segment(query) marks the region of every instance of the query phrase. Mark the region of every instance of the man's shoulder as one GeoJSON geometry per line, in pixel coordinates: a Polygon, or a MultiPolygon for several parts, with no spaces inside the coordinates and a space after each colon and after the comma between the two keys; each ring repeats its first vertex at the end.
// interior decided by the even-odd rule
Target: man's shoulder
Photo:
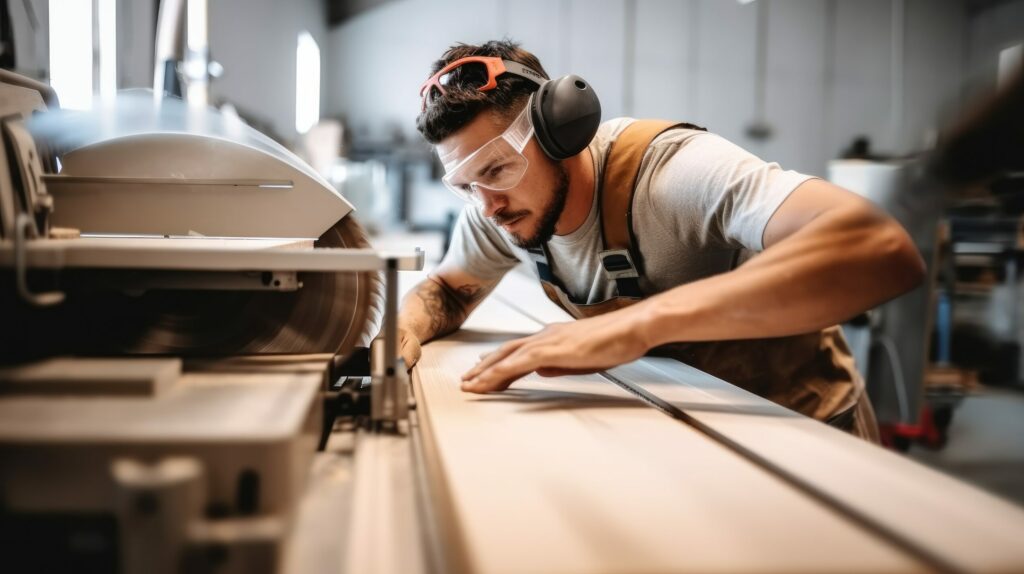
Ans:
{"type": "Polygon", "coordinates": [[[624,130],[629,125],[636,121],[636,119],[631,117],[617,117],[601,122],[596,135],[601,136],[614,138],[624,130]]]}
{"type": "Polygon", "coordinates": [[[601,156],[605,155],[608,151],[611,145],[626,127],[635,121],[635,118],[625,117],[618,117],[602,122],[599,126],[592,141],[591,146],[592,151],[601,156]]]}
{"type": "MultiPolygon", "coordinates": [[[[638,121],[644,121],[631,117],[617,117],[601,123],[594,138],[594,144],[602,155],[609,153],[611,146],[627,127],[638,121]]],[[[707,131],[681,126],[666,131],[657,136],[651,146],[678,145],[698,135],[711,135],[707,131]]]]}

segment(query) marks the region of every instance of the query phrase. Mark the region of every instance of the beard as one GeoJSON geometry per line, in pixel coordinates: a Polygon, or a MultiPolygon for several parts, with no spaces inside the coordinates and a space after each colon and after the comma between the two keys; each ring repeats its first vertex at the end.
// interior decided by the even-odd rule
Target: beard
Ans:
{"type": "MultiPolygon", "coordinates": [[[[567,171],[560,163],[556,164],[559,177],[550,200],[544,207],[533,231],[528,235],[502,230],[514,245],[523,249],[535,249],[540,247],[552,238],[557,222],[563,211],[567,200],[569,185],[569,179],[567,171]]],[[[490,219],[498,226],[513,221],[530,213],[527,209],[520,211],[500,214],[490,219]]]]}

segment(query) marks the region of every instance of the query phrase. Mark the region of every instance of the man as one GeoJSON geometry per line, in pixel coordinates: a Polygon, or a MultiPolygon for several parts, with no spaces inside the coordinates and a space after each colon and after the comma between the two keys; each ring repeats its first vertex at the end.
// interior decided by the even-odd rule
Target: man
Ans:
{"type": "Polygon", "coordinates": [[[546,156],[532,130],[524,106],[539,86],[532,74],[547,76],[537,58],[514,43],[502,41],[476,46],[460,44],[450,48],[434,66],[434,76],[425,85],[418,129],[436,148],[450,188],[475,202],[460,214],[449,251],[439,266],[404,299],[400,315],[403,356],[410,367],[419,357],[419,344],[455,331],[507,271],[522,261],[536,266],[549,297],[579,319],[574,322],[551,325],[536,334],[504,344],[463,375],[462,390],[477,393],[500,391],[531,371],[546,376],[602,370],[634,360],[652,351],[668,354],[769,399],[863,437],[878,441],[874,416],[837,323],[915,287],[924,275],[924,264],[902,227],[863,199],[827,182],[766,163],[718,136],[689,126],[666,130],[644,148],[632,199],[631,231],[642,270],[638,282],[640,297],[626,298],[598,256],[602,245],[601,183],[612,145],[629,130],[632,120],[621,118],[603,123],[586,149],[560,162],[546,156]],[[496,57],[513,68],[499,74],[472,63],[470,56],[496,57]],[[480,165],[480,153],[502,158],[495,171],[465,174],[465,165],[480,165]]]}

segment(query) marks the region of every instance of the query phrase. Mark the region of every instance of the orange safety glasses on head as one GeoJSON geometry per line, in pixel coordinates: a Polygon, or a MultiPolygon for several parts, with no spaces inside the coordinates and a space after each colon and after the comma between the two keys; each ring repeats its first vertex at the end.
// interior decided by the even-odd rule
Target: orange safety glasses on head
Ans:
{"type": "Polygon", "coordinates": [[[444,86],[458,83],[461,87],[475,88],[480,91],[488,91],[497,87],[497,77],[505,73],[510,73],[531,80],[539,85],[548,80],[542,74],[520,63],[495,57],[481,56],[469,56],[450,62],[429,78],[420,88],[423,111],[436,96],[445,94],[444,86]]]}

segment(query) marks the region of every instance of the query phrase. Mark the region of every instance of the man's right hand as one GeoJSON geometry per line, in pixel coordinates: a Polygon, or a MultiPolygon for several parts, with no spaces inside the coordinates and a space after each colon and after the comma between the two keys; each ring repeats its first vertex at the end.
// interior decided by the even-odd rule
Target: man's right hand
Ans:
{"type": "Polygon", "coordinates": [[[405,361],[407,370],[411,370],[421,357],[421,344],[456,331],[465,320],[468,315],[493,288],[497,281],[483,281],[443,261],[436,271],[418,284],[405,296],[399,314],[399,355],[405,361]]]}
{"type": "Polygon", "coordinates": [[[411,372],[412,369],[420,359],[422,353],[420,341],[415,335],[406,329],[399,328],[399,355],[404,361],[406,370],[411,372]]]}

